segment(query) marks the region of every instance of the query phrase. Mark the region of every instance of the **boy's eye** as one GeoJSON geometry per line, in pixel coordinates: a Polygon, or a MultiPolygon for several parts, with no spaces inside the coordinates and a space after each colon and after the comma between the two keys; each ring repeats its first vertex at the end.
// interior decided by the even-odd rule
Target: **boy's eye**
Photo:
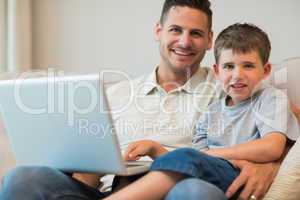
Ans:
{"type": "Polygon", "coordinates": [[[252,64],[244,64],[244,68],[250,69],[256,67],[252,64]]]}

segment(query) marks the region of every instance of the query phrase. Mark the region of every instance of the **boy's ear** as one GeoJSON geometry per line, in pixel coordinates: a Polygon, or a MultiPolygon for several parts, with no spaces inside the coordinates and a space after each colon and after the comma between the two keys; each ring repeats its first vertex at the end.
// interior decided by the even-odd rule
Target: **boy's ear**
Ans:
{"type": "Polygon", "coordinates": [[[213,67],[214,74],[216,78],[219,76],[219,68],[218,64],[214,64],[213,67]]]}
{"type": "Polygon", "coordinates": [[[272,68],[271,63],[267,62],[264,66],[264,78],[266,78],[270,75],[271,71],[272,68]]]}
{"type": "Polygon", "coordinates": [[[160,22],[157,22],[155,26],[154,31],[155,40],[158,41],[160,40],[160,37],[162,29],[162,24],[161,26],[160,22]]]}

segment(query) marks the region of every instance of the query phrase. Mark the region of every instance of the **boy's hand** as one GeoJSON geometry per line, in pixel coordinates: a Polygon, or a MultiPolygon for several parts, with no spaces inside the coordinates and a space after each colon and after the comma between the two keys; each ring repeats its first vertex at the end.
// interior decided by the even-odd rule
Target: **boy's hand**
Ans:
{"type": "Polygon", "coordinates": [[[164,148],[158,143],[154,141],[150,140],[143,140],[135,142],[129,144],[124,154],[124,160],[127,161],[138,160],[140,157],[148,155],[149,156],[154,159],[155,158],[167,151],[165,148],[164,148]]]}

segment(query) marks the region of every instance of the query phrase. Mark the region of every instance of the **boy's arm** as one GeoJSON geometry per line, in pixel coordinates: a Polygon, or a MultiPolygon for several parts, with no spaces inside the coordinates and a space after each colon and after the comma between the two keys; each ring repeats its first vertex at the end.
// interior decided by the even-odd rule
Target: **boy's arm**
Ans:
{"type": "Polygon", "coordinates": [[[145,156],[149,156],[153,159],[169,151],[160,144],[154,141],[150,140],[141,140],[139,141],[130,143],[127,148],[124,154],[124,159],[127,160],[138,160],[140,157],[145,156]]]}
{"type": "Polygon", "coordinates": [[[232,146],[232,147],[217,149],[213,149],[205,151],[208,154],[214,156],[221,157],[228,160],[246,160],[251,162],[262,163],[271,162],[280,159],[284,151],[285,146],[286,142],[286,138],[283,134],[276,132],[272,132],[274,133],[270,133],[262,138],[232,146]]]}

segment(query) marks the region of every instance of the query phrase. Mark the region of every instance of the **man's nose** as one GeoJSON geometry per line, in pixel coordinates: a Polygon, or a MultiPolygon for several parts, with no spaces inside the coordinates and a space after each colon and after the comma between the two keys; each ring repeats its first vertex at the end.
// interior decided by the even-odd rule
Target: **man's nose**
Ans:
{"type": "Polygon", "coordinates": [[[179,43],[181,47],[187,48],[191,46],[191,37],[188,33],[184,33],[182,34],[181,34],[179,39],[179,43]]]}

